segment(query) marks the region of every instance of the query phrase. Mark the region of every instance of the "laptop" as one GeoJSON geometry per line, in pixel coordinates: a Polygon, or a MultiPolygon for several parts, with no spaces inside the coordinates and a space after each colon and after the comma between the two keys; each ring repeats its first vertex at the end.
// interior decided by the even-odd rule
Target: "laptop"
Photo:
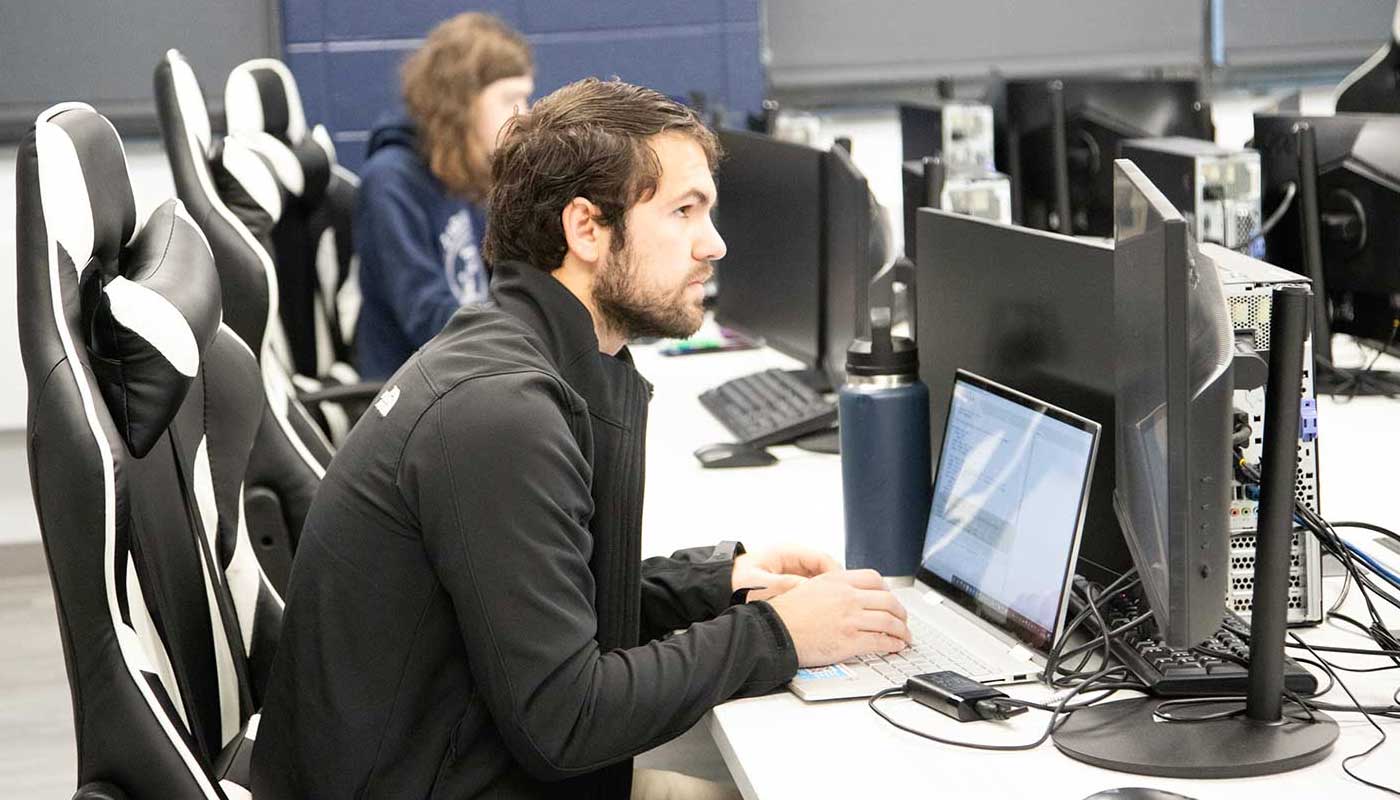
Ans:
{"type": "Polygon", "coordinates": [[[1046,655],[1063,631],[1100,433],[1098,423],[961,369],[954,379],[951,404],[938,459],[929,519],[917,575],[893,591],[907,609],[913,641],[902,653],[863,656],[837,665],[799,669],[788,688],[806,701],[867,697],[890,686],[902,686],[909,676],[950,669],[987,685],[1036,681],[1045,667],[1046,655]]]}

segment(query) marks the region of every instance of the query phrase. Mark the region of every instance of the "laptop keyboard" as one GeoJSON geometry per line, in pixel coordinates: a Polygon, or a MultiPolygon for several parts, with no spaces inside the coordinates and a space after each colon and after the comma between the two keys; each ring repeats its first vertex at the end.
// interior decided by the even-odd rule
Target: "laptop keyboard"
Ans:
{"type": "Polygon", "coordinates": [[[985,675],[991,672],[990,667],[928,623],[911,615],[908,621],[913,640],[902,652],[887,654],[869,654],[852,659],[845,663],[852,665],[865,663],[892,685],[902,686],[909,676],[951,669],[968,677],[985,675]]]}

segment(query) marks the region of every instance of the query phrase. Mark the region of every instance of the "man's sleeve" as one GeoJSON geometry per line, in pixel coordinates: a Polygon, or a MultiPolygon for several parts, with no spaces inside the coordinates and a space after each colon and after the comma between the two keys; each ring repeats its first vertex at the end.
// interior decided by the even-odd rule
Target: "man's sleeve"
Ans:
{"type": "Polygon", "coordinates": [[[393,315],[399,327],[416,346],[421,346],[438,333],[462,304],[451,288],[434,240],[438,233],[432,229],[425,205],[427,200],[401,175],[387,171],[372,174],[360,190],[368,202],[361,220],[357,221],[366,231],[358,241],[362,259],[372,259],[377,266],[376,275],[384,285],[384,296],[389,299],[393,315]]]}
{"type": "Polygon", "coordinates": [[[594,583],[588,565],[591,550],[589,468],[571,431],[588,423],[581,410],[568,408],[567,397],[554,379],[536,372],[475,379],[453,390],[427,412],[411,436],[399,479],[405,501],[419,516],[428,557],[455,607],[472,675],[508,748],[528,773],[548,781],[591,772],[684,733],[713,706],[734,696],[766,692],[788,681],[796,669],[795,649],[779,617],[766,602],[738,605],[665,641],[603,653],[595,642],[594,583]]]}
{"type": "Polygon", "coordinates": [[[641,571],[641,633],[643,642],[658,638],[672,631],[716,617],[733,603],[732,571],[734,558],[744,551],[738,542],[724,542],[717,546],[690,548],[677,551],[669,557],[653,557],[643,561],[641,571]]]}

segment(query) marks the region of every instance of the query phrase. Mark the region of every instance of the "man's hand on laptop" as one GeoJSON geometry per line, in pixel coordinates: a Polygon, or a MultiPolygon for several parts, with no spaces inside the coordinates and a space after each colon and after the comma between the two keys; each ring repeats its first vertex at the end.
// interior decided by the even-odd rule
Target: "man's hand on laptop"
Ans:
{"type": "Polygon", "coordinates": [[[888,653],[903,650],[910,640],[906,612],[901,603],[884,587],[880,574],[869,569],[825,572],[768,601],[784,623],[795,644],[799,666],[808,667],[838,663],[855,656],[872,653],[888,653]]]}
{"type": "Polygon", "coordinates": [[[749,552],[738,556],[733,562],[732,581],[733,590],[750,589],[747,598],[750,601],[771,599],[799,585],[808,579],[826,573],[840,570],[841,566],[834,558],[817,550],[799,545],[782,545],[749,552]]]}

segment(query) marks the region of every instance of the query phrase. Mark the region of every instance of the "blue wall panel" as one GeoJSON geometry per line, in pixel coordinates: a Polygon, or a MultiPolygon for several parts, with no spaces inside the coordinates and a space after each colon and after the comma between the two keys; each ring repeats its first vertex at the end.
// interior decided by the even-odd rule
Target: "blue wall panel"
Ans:
{"type": "Polygon", "coordinates": [[[656,0],[642,4],[615,2],[560,2],[556,0],[523,0],[522,29],[530,33],[664,27],[666,26],[722,22],[725,10],[720,2],[696,2],[692,0],[656,0]]]}
{"type": "Polygon", "coordinates": [[[403,60],[437,22],[466,10],[484,10],[498,15],[526,35],[535,51],[537,97],[584,76],[619,77],[678,97],[697,90],[727,109],[757,111],[764,93],[765,73],[760,58],[760,0],[601,0],[593,3],[576,0],[405,0],[387,5],[380,0],[282,0],[284,56],[297,78],[310,121],[325,123],[332,131],[341,161],[353,169],[362,164],[364,147],[374,121],[399,104],[398,69],[403,60]]]}
{"type": "Polygon", "coordinates": [[[402,0],[388,4],[382,0],[320,0],[326,7],[326,37],[331,40],[348,40],[421,38],[440,21],[462,11],[483,11],[497,15],[513,26],[520,26],[519,2],[515,0],[476,0],[464,3],[453,3],[440,0],[402,0]]]}
{"type": "Polygon", "coordinates": [[[396,107],[399,102],[399,67],[411,51],[398,49],[386,50],[332,52],[328,54],[328,105],[331,111],[327,126],[337,131],[368,130],[383,113],[396,107]]]}
{"type": "Polygon", "coordinates": [[[759,6],[760,0],[725,0],[726,20],[732,22],[758,22],[760,18],[759,6]]]}
{"type": "Polygon", "coordinates": [[[284,58],[296,79],[298,89],[301,94],[307,120],[312,124],[319,122],[325,124],[328,128],[332,128],[331,116],[327,101],[328,88],[326,78],[326,55],[318,52],[288,53],[284,58]]]}
{"type": "Polygon", "coordinates": [[[321,41],[325,38],[324,23],[325,0],[282,0],[283,35],[286,42],[312,42],[321,41]]]}
{"type": "Polygon", "coordinates": [[[727,77],[723,59],[724,37],[718,30],[707,31],[702,29],[671,33],[649,33],[645,36],[610,34],[584,37],[576,36],[537,42],[535,47],[537,88],[540,96],[577,79],[591,76],[605,79],[617,76],[628,82],[645,85],[667,94],[684,98],[689,90],[699,90],[711,97],[724,96],[727,77]]]}
{"type": "Polygon", "coordinates": [[[725,36],[725,64],[727,71],[727,93],[722,97],[724,106],[730,110],[758,111],[761,107],[765,92],[765,70],[761,59],[762,39],[759,25],[757,21],[747,24],[729,26],[725,36]]]}

